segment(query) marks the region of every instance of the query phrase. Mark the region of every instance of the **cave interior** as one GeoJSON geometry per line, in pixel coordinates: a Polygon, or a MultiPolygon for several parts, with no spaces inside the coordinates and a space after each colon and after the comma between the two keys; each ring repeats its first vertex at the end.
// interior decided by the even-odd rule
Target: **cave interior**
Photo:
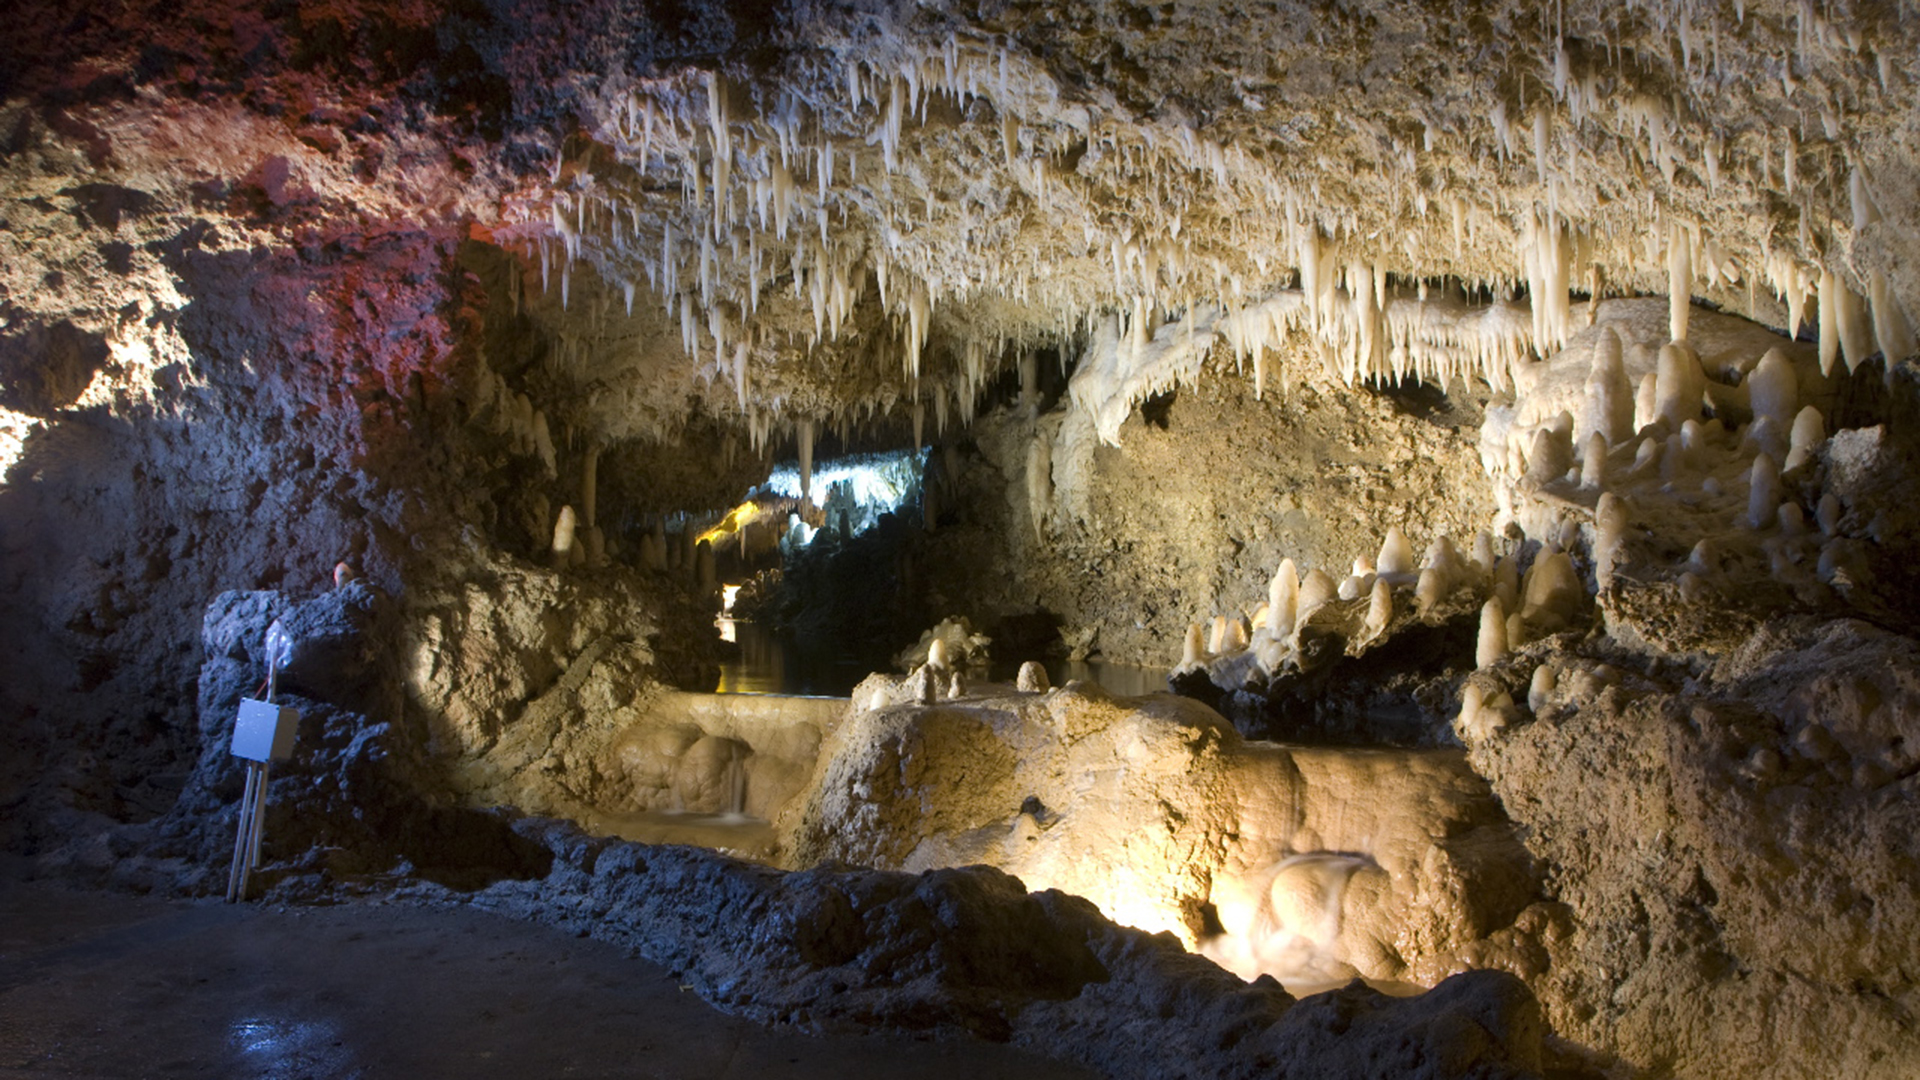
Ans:
{"type": "MultiPolygon", "coordinates": [[[[233,735],[245,699],[294,709],[293,743],[259,787],[263,839],[243,902],[281,913],[365,904],[559,930],[628,949],[726,1013],[775,1028],[1001,1044],[1101,1076],[1911,1077],[1920,1067],[1920,345],[1920,15],[1907,0],[1644,0],[1528,6],[1400,0],[1036,4],[1029,1],[203,0],[105,7],[22,0],[0,39],[0,470],[0,834],[9,886],[218,906],[256,793],[233,735]]],[[[0,1067],[72,1066],[22,1035],[0,1067]]]]}

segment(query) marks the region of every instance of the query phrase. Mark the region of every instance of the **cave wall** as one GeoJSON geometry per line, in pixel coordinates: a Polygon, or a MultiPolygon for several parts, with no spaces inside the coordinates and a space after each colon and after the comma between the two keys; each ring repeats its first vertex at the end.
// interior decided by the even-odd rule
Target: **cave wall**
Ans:
{"type": "MultiPolygon", "coordinates": [[[[1420,550],[1444,533],[1463,546],[1492,519],[1493,505],[1477,451],[1480,407],[1471,393],[1444,397],[1433,387],[1353,392],[1314,378],[1256,396],[1251,377],[1222,356],[1206,377],[1130,413],[1116,447],[1071,435],[1073,405],[1065,398],[1037,420],[1016,405],[977,420],[951,458],[935,450],[937,524],[917,558],[924,568],[929,611],[966,615],[980,628],[1010,616],[1047,613],[1076,641],[1092,630],[1091,649],[1109,660],[1169,667],[1178,662],[1188,623],[1251,615],[1266,601],[1268,580],[1283,557],[1342,579],[1357,557],[1374,558],[1389,527],[1400,527],[1420,550]],[[1030,447],[1037,436],[1048,443],[1042,530],[1036,532],[1029,476],[1030,447]]],[[[1286,362],[1304,366],[1308,357],[1293,352],[1286,362]]],[[[995,653],[1005,661],[1035,658],[995,653]]]]}
{"type": "MultiPolygon", "coordinates": [[[[23,758],[58,774],[79,804],[119,816],[144,817],[165,808],[192,758],[199,613],[223,589],[277,587],[308,593],[331,585],[335,563],[345,561],[388,589],[397,587],[417,537],[438,527],[416,478],[434,468],[435,446],[417,372],[434,381],[450,350],[445,273],[453,246],[446,234],[404,229],[369,237],[350,235],[304,250],[253,248],[244,235],[227,238],[191,207],[168,207],[152,198],[142,217],[108,230],[83,213],[45,215],[46,229],[13,266],[16,273],[77,279],[98,246],[139,240],[143,275],[84,278],[89,306],[70,312],[108,355],[78,400],[42,412],[0,496],[4,511],[7,585],[0,610],[12,648],[3,661],[11,714],[47,756],[23,758]]],[[[29,338],[45,316],[15,308],[10,333],[29,338]]]]}
{"type": "MultiPolygon", "coordinates": [[[[0,774],[10,846],[57,846],[78,813],[141,821],[165,813],[189,778],[204,734],[197,716],[203,610],[223,591],[267,589],[307,598],[334,586],[336,563],[386,593],[443,609],[430,583],[546,572],[554,513],[578,498],[585,441],[557,415],[553,464],[511,436],[481,393],[505,381],[541,396],[541,370],[556,349],[516,307],[519,278],[534,272],[474,231],[499,196],[499,174],[477,149],[513,140],[452,97],[415,113],[395,102],[451,76],[401,65],[322,106],[310,94],[340,72],[393,44],[376,24],[321,61],[301,51],[330,34],[324,19],[260,37],[245,64],[227,51],[238,23],[189,42],[166,20],[145,47],[150,66],[114,68],[138,42],[137,25],[108,26],[80,15],[38,61],[9,69],[0,148],[0,408],[19,455],[0,487],[0,595],[0,699],[8,748],[0,774]],[[81,45],[99,50],[91,69],[76,58],[81,45]],[[246,89],[219,82],[249,72],[246,89]]],[[[664,442],[651,455],[679,479],[659,499],[725,505],[755,468],[696,479],[713,455],[664,442]]],[[[625,635],[650,633],[653,601],[696,622],[684,581],[664,577],[616,586],[625,635]]],[[[665,648],[666,666],[697,682],[711,654],[682,636],[665,648]]],[[[525,626],[501,633],[499,649],[520,649],[525,626]]],[[[511,716],[538,685],[499,705],[511,716]]],[[[564,669],[568,632],[536,633],[558,640],[564,669]]]]}

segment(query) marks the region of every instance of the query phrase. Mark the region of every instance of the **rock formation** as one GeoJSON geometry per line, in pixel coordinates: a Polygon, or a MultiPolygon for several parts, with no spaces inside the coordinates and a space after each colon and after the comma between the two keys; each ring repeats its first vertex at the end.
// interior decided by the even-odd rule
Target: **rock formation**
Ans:
{"type": "Polygon", "coordinates": [[[107,886],[209,895],[231,844],[240,773],[223,748],[238,700],[262,684],[265,627],[278,618],[296,645],[277,690],[303,712],[296,759],[273,773],[261,889],[286,902],[368,895],[473,901],[636,944],[720,1005],[776,1023],[852,1024],[1014,1040],[1119,1075],[1572,1075],[1613,1068],[1692,1077],[1907,1074],[1919,1053],[1912,626],[1920,601],[1914,311],[1920,302],[1919,20],[1896,4],[1435,5],[1403,0],[1192,8],[919,4],[367,3],[340,10],[224,0],[102,13],[28,0],[0,35],[0,838],[37,869],[107,886]],[[750,649],[727,619],[774,628],[831,656],[847,700],[716,702],[708,692],[750,649]],[[1087,660],[1172,670],[1176,697],[1110,695],[1088,680],[1087,660]],[[1298,1000],[1262,973],[1305,987],[1355,976],[1426,992],[1400,1001],[1358,984],[1298,1000]]]}

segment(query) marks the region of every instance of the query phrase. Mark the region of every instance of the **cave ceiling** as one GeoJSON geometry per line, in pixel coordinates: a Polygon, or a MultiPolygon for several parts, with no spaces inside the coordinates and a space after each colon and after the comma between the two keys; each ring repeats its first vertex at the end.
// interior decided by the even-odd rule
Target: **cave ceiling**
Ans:
{"type": "Polygon", "coordinates": [[[1250,361],[1294,335],[1338,382],[1391,373],[1501,384],[1513,356],[1549,352],[1582,324],[1585,297],[1679,292],[1783,328],[1869,318],[1887,350],[1911,341],[1902,300],[1920,289],[1903,251],[1915,210],[1911,147],[1917,25],[1900,6],[1800,3],[1479,5],[1364,2],[1339,4],[835,4],[339,5],[295,10],[230,3],[147,10],[125,24],[79,21],[49,29],[8,92],[60,105],[113,86],[109,104],[47,113],[89,119],[133,189],[238,177],[292,205],[236,243],[308,244],[341,221],[447,223],[513,257],[504,299],[537,329],[538,356],[484,356],[570,427],[609,441],[670,431],[701,413],[767,446],[812,425],[939,429],[970,416],[1000,374],[1037,355],[1071,363],[1105,333],[1124,345],[1117,366],[1147,364],[1155,344],[1181,334],[1265,381],[1299,376],[1250,361]],[[258,150],[277,139],[292,148],[264,166],[258,150]]]}

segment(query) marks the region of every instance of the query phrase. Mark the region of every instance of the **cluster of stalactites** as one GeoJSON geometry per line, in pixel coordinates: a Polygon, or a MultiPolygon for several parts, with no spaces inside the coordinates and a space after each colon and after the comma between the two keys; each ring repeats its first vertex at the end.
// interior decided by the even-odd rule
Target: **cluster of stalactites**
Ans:
{"type": "Polygon", "coordinates": [[[1224,307],[1189,307],[1175,319],[1143,302],[1126,314],[1115,313],[1098,320],[1068,387],[1073,404],[1093,417],[1100,439],[1118,446],[1120,428],[1135,403],[1179,386],[1195,384],[1214,347],[1223,346],[1240,366],[1250,368],[1257,397],[1265,394],[1272,354],[1283,348],[1291,335],[1303,335],[1320,364],[1297,373],[1352,386],[1362,381],[1422,380],[1444,387],[1479,380],[1499,390],[1512,385],[1514,369],[1525,363],[1533,345],[1527,307],[1517,303],[1469,304],[1455,289],[1396,285],[1378,268],[1355,262],[1338,275],[1310,260],[1300,289],[1280,289],[1256,301],[1224,307]]]}
{"type": "MultiPolygon", "coordinates": [[[[1120,312],[1137,344],[1155,333],[1165,312],[1229,312],[1228,338],[1264,386],[1265,342],[1284,328],[1243,316],[1291,272],[1329,372],[1348,384],[1367,377],[1418,377],[1441,383],[1471,372],[1499,391],[1516,357],[1557,348],[1581,325],[1573,294],[1600,295],[1609,269],[1640,279],[1658,267],[1674,299],[1673,337],[1684,339],[1686,301],[1696,288],[1766,285],[1787,303],[1793,325],[1817,309],[1825,359],[1910,350],[1913,336],[1883,273],[1852,274],[1836,256],[1816,264],[1807,253],[1846,250],[1810,233],[1816,190],[1845,190],[1855,234],[1877,220],[1871,183],[1834,122],[1825,153],[1799,144],[1793,132],[1731,138],[1662,96],[1640,91],[1634,66],[1606,48],[1570,53],[1564,38],[1549,42],[1541,74],[1553,93],[1522,102],[1491,101],[1484,125],[1427,126],[1394,167],[1435,171],[1434,183],[1410,184],[1404,220],[1385,232],[1363,209],[1322,200],[1318,181],[1174,119],[1103,114],[1067,99],[1046,69],[999,38],[962,31],[931,41],[892,31],[797,58],[774,89],[734,85],[712,70],[607,82],[591,149],[556,159],[546,187],[511,207],[502,240],[524,242],[545,286],[557,266],[561,306],[571,304],[573,265],[586,258],[632,310],[640,284],[653,292],[707,383],[729,388],[736,408],[762,430],[796,406],[773,368],[828,343],[857,357],[860,390],[909,407],[970,415],[986,370],[1120,312]],[[1408,299],[1387,268],[1409,268],[1400,281],[1431,280],[1449,221],[1456,259],[1514,238],[1510,275],[1474,284],[1499,295],[1524,283],[1530,303],[1485,306],[1480,324],[1408,299]],[[1682,173],[1700,176],[1711,193],[1735,181],[1782,188],[1800,209],[1798,244],[1774,246],[1772,235],[1715,237],[1675,200],[1682,173]],[[968,144],[1007,177],[1005,206],[990,208],[934,192],[927,140],[907,154],[912,124],[927,125],[937,105],[964,118],[968,144]],[[1621,153],[1648,187],[1645,203],[1600,190],[1592,156],[1621,153]],[[1445,159],[1532,170],[1534,181],[1493,190],[1456,182],[1445,159]],[[1102,166],[1062,167],[1065,146],[1098,142],[1102,166]],[[1033,222],[1042,239],[1012,244],[995,222],[1033,222]],[[948,370],[937,378],[927,365],[941,337],[959,342],[938,351],[948,370]],[[1408,237],[1396,251],[1381,235],[1408,237]]],[[[1845,25],[1801,10],[1793,60],[1802,72],[1860,61],[1845,25]]],[[[1684,72],[1742,29],[1720,12],[1690,8],[1657,20],[1680,41],[1684,72]]],[[[1626,25],[1589,12],[1588,41],[1603,41],[1626,25]]]]}

